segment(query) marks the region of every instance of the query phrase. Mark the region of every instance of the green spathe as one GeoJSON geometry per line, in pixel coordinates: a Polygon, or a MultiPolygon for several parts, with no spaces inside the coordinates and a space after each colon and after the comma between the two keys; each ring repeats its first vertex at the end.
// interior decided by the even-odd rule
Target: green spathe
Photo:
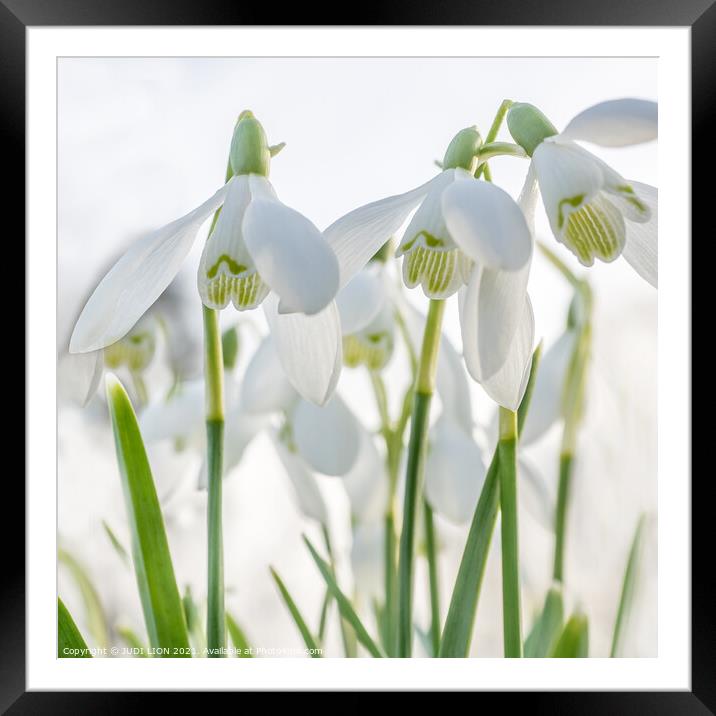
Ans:
{"type": "Polygon", "coordinates": [[[546,138],[557,135],[558,131],[542,112],[536,106],[526,103],[514,103],[508,112],[506,120],[510,133],[515,141],[531,156],[535,150],[546,138]]]}
{"type": "Polygon", "coordinates": [[[265,132],[260,122],[256,119],[251,111],[246,110],[240,115],[233,134],[230,152],[230,163],[234,175],[255,174],[268,177],[270,168],[271,150],[268,144],[265,132]]]}
{"type": "Polygon", "coordinates": [[[477,167],[477,155],[482,142],[481,135],[475,126],[460,130],[451,141],[445,153],[442,165],[445,170],[453,168],[462,168],[473,173],[477,167]]]}

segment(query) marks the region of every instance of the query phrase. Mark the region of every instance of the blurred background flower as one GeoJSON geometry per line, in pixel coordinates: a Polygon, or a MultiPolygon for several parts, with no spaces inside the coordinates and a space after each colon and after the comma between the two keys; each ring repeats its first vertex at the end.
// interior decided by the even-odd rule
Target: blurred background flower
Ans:
{"type": "MultiPolygon", "coordinates": [[[[425,182],[436,173],[433,164],[458,128],[475,124],[485,132],[504,97],[539,105],[558,127],[598,101],[626,96],[657,99],[657,62],[652,59],[362,59],[66,58],[59,61],[58,342],[58,536],[60,547],[72,558],[59,563],[59,591],[89,642],[120,642],[126,626],[142,637],[144,628],[133,572],[121,553],[129,548],[129,536],[105,399],[97,394],[84,409],[76,401],[77,374],[65,359],[72,327],[96,282],[137,237],[185,213],[214,191],[225,170],[227,148],[238,111],[251,106],[270,135],[288,143],[273,163],[271,177],[286,204],[297,207],[321,230],[352,208],[425,182]],[[77,565],[92,582],[109,632],[95,628],[77,565]],[[479,96],[463,90],[479,80],[479,96]]],[[[657,293],[624,262],[598,264],[587,273],[594,292],[593,354],[573,481],[565,568],[567,611],[579,603],[590,619],[591,655],[607,656],[630,541],[641,512],[649,514],[636,609],[623,643],[624,656],[655,656],[657,647],[656,616],[656,364],[657,293]]],[[[312,479],[327,515],[340,583],[369,614],[376,581],[380,587],[383,537],[379,487],[384,448],[375,434],[363,433],[346,477],[332,477],[312,471],[306,458],[277,449],[275,413],[267,430],[237,421],[237,434],[250,437],[225,477],[224,494],[227,611],[239,621],[252,644],[268,648],[301,648],[302,642],[267,568],[273,564],[311,624],[319,620],[326,589],[300,537],[303,532],[320,545],[322,526],[292,493],[289,472],[299,465],[312,479]]],[[[195,274],[203,245],[201,235],[179,275],[155,305],[151,314],[164,328],[141,378],[150,407],[179,400],[199,432],[180,435],[161,416],[149,452],[181,591],[189,587],[201,610],[206,572],[205,492],[196,489],[203,458],[192,442],[202,429],[201,356],[201,308],[195,274]]],[[[554,536],[523,489],[520,519],[525,622],[530,622],[550,584],[554,536]]],[[[537,340],[544,338],[546,353],[562,339],[572,290],[540,255],[534,255],[529,284],[537,340]]],[[[472,646],[474,656],[499,656],[502,649],[500,568],[497,536],[487,566],[472,646]]],[[[453,406],[464,386],[451,390],[444,374],[432,415],[455,414],[487,462],[493,405],[479,385],[469,380],[468,427],[464,408],[453,406]]],[[[658,186],[656,145],[596,149],[594,153],[625,177],[658,186]]],[[[469,526],[438,512],[441,602],[445,610],[469,526]]],[[[367,370],[343,370],[338,390],[345,407],[371,432],[380,428],[367,370]]],[[[540,477],[547,503],[556,495],[560,431],[556,423],[521,453],[540,477]]],[[[246,418],[240,380],[268,330],[261,311],[241,322],[238,359],[233,371],[237,415],[246,418]]],[[[409,369],[404,343],[396,338],[383,372],[391,415],[399,414],[409,369]]],[[[494,179],[516,199],[524,181],[527,161],[507,157],[491,160],[494,179]]],[[[425,560],[418,560],[415,617],[422,626],[430,621],[425,560]]],[[[461,351],[458,306],[451,303],[444,319],[444,334],[461,351]]],[[[328,655],[342,654],[340,629],[335,618],[329,622],[325,645],[328,655]]],[[[286,395],[253,390],[252,401],[265,397],[269,410],[282,408],[286,395]]],[[[540,207],[536,216],[537,238],[552,238],[548,219],[540,207]]],[[[557,254],[578,274],[582,269],[568,250],[551,242],[557,254]]],[[[400,266],[392,261],[382,271],[386,286],[397,283],[400,266]]],[[[405,298],[423,312],[427,305],[418,291],[405,298]]],[[[224,329],[235,323],[237,313],[223,311],[224,329]]]]}

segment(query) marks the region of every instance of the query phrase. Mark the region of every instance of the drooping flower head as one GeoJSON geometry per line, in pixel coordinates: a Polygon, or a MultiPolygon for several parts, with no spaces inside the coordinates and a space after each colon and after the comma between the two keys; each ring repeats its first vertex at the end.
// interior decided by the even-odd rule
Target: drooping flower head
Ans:
{"type": "Polygon", "coordinates": [[[559,133],[549,120],[534,106],[524,103],[513,104],[507,115],[507,125],[514,139],[532,159],[526,185],[538,183],[553,235],[562,243],[586,266],[591,266],[596,259],[609,263],[623,255],[641,276],[654,286],[657,282],[657,191],[654,187],[625,179],[600,159],[575,142],[584,141],[607,147],[619,147],[647,142],[657,137],[657,106],[655,102],[633,99],[621,99],[601,103],[585,110],[572,119],[563,132],[559,133]]]}
{"type": "Polygon", "coordinates": [[[417,189],[360,207],[334,222],[325,232],[326,239],[337,255],[341,268],[341,284],[367,263],[370,258],[392,235],[397,233],[413,210],[417,209],[402,237],[395,255],[402,256],[403,279],[408,287],[420,286],[428,298],[444,299],[460,290],[464,353],[468,370],[501,404],[514,409],[521,399],[532,349],[534,323],[527,293],[527,283],[533,248],[533,239],[522,209],[505,191],[490,183],[477,180],[474,175],[482,142],[479,132],[473,127],[460,131],[449,145],[439,174],[417,189]]]}
{"type": "Polygon", "coordinates": [[[242,113],[234,129],[226,184],[194,211],[136,242],[118,261],[95,289],[77,322],[70,343],[70,353],[84,353],[104,348],[122,339],[174,279],[193,244],[200,227],[213,211],[220,210],[205,246],[200,263],[197,283],[202,302],[211,309],[223,309],[231,302],[238,311],[255,308],[266,301],[267,316],[285,371],[297,390],[309,400],[322,404],[331,396],[343,361],[339,320],[333,299],[338,289],[341,267],[319,230],[305,216],[281,203],[268,179],[271,158],[283,145],[269,147],[262,125],[249,111],[242,113]]]}

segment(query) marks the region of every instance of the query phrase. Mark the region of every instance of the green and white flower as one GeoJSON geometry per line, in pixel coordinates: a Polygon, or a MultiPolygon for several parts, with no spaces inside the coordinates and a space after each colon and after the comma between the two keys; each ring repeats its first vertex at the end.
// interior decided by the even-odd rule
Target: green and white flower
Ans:
{"type": "Polygon", "coordinates": [[[231,177],[213,196],[187,215],[137,241],[110,270],[92,294],[78,320],[70,342],[70,353],[83,353],[105,348],[124,337],[175,277],[193,245],[201,225],[216,209],[222,209],[202,253],[198,276],[198,290],[205,306],[219,310],[231,303],[239,310],[250,310],[263,302],[279,354],[290,380],[302,395],[321,405],[333,391],[343,359],[338,312],[333,299],[338,289],[340,268],[336,257],[318,229],[304,216],[280,202],[268,178],[270,158],[278,149],[269,147],[262,127],[249,111],[242,114],[234,131],[230,157],[231,177]]]}
{"type": "Polygon", "coordinates": [[[395,326],[394,309],[383,263],[373,260],[353,278],[335,297],[340,316],[343,335],[343,356],[344,364],[349,367],[365,366],[372,371],[379,371],[388,363],[393,353],[395,342],[395,326]]]}
{"type": "Polygon", "coordinates": [[[409,287],[420,285],[428,298],[445,298],[462,289],[462,322],[465,359],[471,375],[485,386],[494,398],[506,407],[516,408],[527,377],[534,323],[527,293],[527,282],[533,248],[533,238],[521,207],[503,190],[490,183],[476,180],[472,173],[477,165],[480,139],[475,129],[459,132],[448,149],[441,173],[417,189],[360,207],[334,222],[324,233],[328,243],[334,250],[341,266],[341,286],[345,284],[405,222],[412,211],[417,209],[398,247],[397,255],[403,255],[403,279],[409,287]],[[509,366],[505,367],[510,354],[512,358],[509,366]]]}
{"type": "Polygon", "coordinates": [[[532,158],[524,190],[529,193],[533,185],[538,184],[553,234],[557,240],[567,246],[583,265],[591,267],[596,259],[609,263],[622,255],[643,278],[653,285],[657,286],[657,188],[624,178],[600,159],[580,146],[575,142],[584,141],[607,147],[621,147],[645,142],[658,138],[657,103],[638,99],[621,99],[600,103],[583,111],[571,120],[560,134],[544,115],[532,105],[519,103],[513,105],[507,114],[507,123],[513,137],[532,158]]]}

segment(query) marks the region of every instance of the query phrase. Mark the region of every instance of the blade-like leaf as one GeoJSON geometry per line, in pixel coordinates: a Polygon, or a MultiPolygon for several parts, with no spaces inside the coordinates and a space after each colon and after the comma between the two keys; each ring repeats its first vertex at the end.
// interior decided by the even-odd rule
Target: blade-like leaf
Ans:
{"type": "Polygon", "coordinates": [[[67,609],[61,599],[58,598],[58,658],[91,658],[92,654],[90,653],[86,643],[67,609]]]}
{"type": "Polygon", "coordinates": [[[327,585],[338,605],[341,615],[352,627],[358,640],[368,651],[373,657],[380,658],[384,656],[380,649],[371,638],[351,604],[338,585],[332,570],[329,565],[317,552],[305,534],[303,538],[327,585]]]}
{"type": "Polygon", "coordinates": [[[488,470],[474,515],[457,575],[440,643],[439,657],[467,657],[469,650],[480,591],[499,505],[499,460],[496,450],[488,470]]]}
{"type": "Polygon", "coordinates": [[[293,619],[296,624],[307,647],[311,656],[315,658],[322,656],[321,650],[313,636],[298,608],[283,582],[277,572],[272,568],[270,568],[272,576],[293,619]]]}
{"type": "Polygon", "coordinates": [[[109,643],[109,637],[107,624],[100,598],[84,568],[73,556],[63,549],[58,549],[58,559],[60,563],[66,566],[78,587],[83,600],[86,612],[89,633],[100,647],[106,648],[109,643]]]}
{"type": "Polygon", "coordinates": [[[241,628],[238,623],[230,614],[226,613],[226,621],[228,633],[233,644],[238,653],[235,655],[239,658],[253,658],[253,651],[247,638],[244,632],[241,628]]]}
{"type": "Polygon", "coordinates": [[[103,520],[102,523],[104,530],[114,549],[123,562],[129,567],[130,566],[130,559],[127,551],[107,522],[103,520]]]}
{"type": "Polygon", "coordinates": [[[200,656],[206,656],[206,641],[204,628],[200,617],[199,610],[193,598],[190,587],[187,585],[182,601],[187,628],[192,643],[195,649],[195,655],[200,656]]]}
{"type": "Polygon", "coordinates": [[[638,522],[631,546],[623,579],[622,588],[613,634],[610,653],[610,657],[616,657],[620,650],[625,625],[629,617],[633,603],[638,573],[640,552],[643,539],[645,517],[643,514],[638,522]]]}
{"type": "Polygon", "coordinates": [[[572,615],[566,624],[561,634],[550,655],[553,658],[584,658],[588,657],[588,647],[589,643],[588,634],[588,621],[586,615],[579,613],[572,615]]]}
{"type": "Polygon", "coordinates": [[[146,646],[137,634],[130,627],[122,626],[117,626],[116,631],[118,635],[134,652],[134,656],[137,658],[148,658],[148,651],[146,646]]]}
{"type": "Polygon", "coordinates": [[[189,642],[182,604],[176,581],[162,516],[150,468],[134,411],[124,388],[114,376],[107,375],[107,399],[114,434],[117,456],[130,526],[133,559],[150,645],[159,650],[158,655],[169,657],[190,657],[189,642]]]}
{"type": "Polygon", "coordinates": [[[563,627],[563,602],[561,589],[556,586],[550,589],[546,596],[544,606],[533,626],[524,644],[524,657],[529,658],[538,658],[547,657],[552,650],[563,627]]]}

